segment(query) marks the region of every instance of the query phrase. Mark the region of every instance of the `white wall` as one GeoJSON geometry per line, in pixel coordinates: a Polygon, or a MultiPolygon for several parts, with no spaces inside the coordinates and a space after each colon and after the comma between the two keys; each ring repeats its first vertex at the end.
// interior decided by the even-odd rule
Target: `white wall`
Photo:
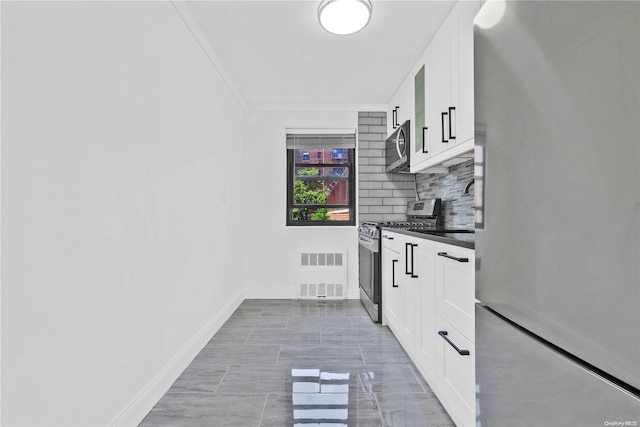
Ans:
{"type": "MultiPolygon", "coordinates": [[[[244,113],[170,2],[54,2],[3,4],[2,38],[2,425],[96,426],[110,423],[133,424],[145,413],[213,331],[242,299],[240,243],[234,231],[246,168],[239,168],[244,113]]],[[[280,166],[285,153],[278,154],[275,168],[280,166]]]]}
{"type": "Polygon", "coordinates": [[[333,252],[338,251],[347,253],[349,266],[348,277],[348,297],[359,298],[358,287],[357,226],[327,227],[286,227],[286,150],[285,137],[287,128],[346,128],[357,129],[357,112],[290,112],[248,112],[245,116],[245,140],[242,164],[245,180],[244,209],[251,218],[259,218],[261,227],[248,227],[248,231],[243,236],[244,269],[243,274],[247,298],[295,298],[296,254],[304,250],[333,252]]]}

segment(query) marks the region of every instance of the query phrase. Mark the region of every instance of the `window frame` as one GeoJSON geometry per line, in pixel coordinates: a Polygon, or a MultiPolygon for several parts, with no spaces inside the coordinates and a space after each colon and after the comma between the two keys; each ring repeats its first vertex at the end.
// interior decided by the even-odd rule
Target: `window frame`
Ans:
{"type": "MultiPolygon", "coordinates": [[[[324,227],[329,226],[335,226],[340,227],[356,225],[356,184],[355,180],[356,172],[356,148],[345,148],[348,152],[349,161],[345,163],[295,163],[295,148],[286,148],[287,162],[287,166],[286,170],[287,180],[286,190],[287,188],[286,226],[320,226],[324,227]],[[348,177],[339,177],[339,180],[343,180],[348,182],[348,204],[315,204],[295,205],[293,201],[294,177],[295,169],[300,167],[309,168],[316,168],[320,169],[324,167],[328,168],[343,167],[348,169],[348,177]],[[350,214],[348,221],[317,220],[293,220],[292,210],[298,207],[317,208],[342,208],[349,209],[350,214]]],[[[309,181],[313,179],[318,180],[318,177],[308,177],[309,181]]],[[[321,180],[328,180],[329,177],[326,178],[322,177],[321,180]]],[[[322,144],[318,144],[318,148],[322,148],[322,144]]],[[[335,148],[328,145],[325,148],[335,148]]]]}

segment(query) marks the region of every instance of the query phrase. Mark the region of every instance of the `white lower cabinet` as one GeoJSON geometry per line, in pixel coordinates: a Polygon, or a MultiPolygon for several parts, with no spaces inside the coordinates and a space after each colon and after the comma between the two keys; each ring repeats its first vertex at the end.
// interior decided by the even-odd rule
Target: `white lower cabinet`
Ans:
{"type": "Polygon", "coordinates": [[[445,244],[436,244],[435,249],[435,276],[436,298],[436,313],[453,325],[469,339],[474,341],[475,331],[475,254],[474,250],[445,244]]]}
{"type": "Polygon", "coordinates": [[[398,240],[397,233],[383,233],[382,238],[382,298],[383,311],[382,318],[382,324],[389,326],[395,333],[395,328],[400,323],[403,301],[399,286],[400,272],[400,255],[397,244],[398,240]]]}
{"type": "Polygon", "coordinates": [[[382,231],[383,323],[389,327],[421,373],[458,427],[475,425],[475,334],[474,323],[475,284],[474,272],[475,258],[473,250],[394,232],[382,231]],[[453,346],[458,346],[459,352],[453,346]]]}
{"type": "Polygon", "coordinates": [[[420,273],[418,285],[416,291],[416,298],[414,302],[418,325],[416,329],[416,346],[414,356],[414,362],[428,383],[433,384],[436,378],[435,371],[436,367],[435,356],[435,346],[437,335],[433,334],[436,329],[435,320],[435,273],[434,242],[427,240],[419,241],[419,252],[418,261],[420,273]]]}
{"type": "Polygon", "coordinates": [[[469,427],[475,425],[475,345],[448,322],[436,315],[435,323],[439,334],[436,343],[436,379],[434,391],[454,422],[459,427],[469,427]]]}
{"type": "Polygon", "coordinates": [[[383,299],[383,318],[407,353],[411,354],[413,350],[415,341],[416,313],[415,308],[415,297],[418,274],[417,251],[417,244],[404,235],[396,233],[383,233],[383,299]]]}

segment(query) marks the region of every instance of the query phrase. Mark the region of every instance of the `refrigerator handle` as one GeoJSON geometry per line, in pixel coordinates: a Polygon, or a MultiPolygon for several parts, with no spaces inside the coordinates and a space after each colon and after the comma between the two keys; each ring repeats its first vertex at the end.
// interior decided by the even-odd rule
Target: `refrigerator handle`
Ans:
{"type": "Polygon", "coordinates": [[[456,136],[455,136],[453,131],[455,127],[454,125],[452,128],[452,124],[453,118],[454,120],[453,113],[455,112],[455,108],[456,107],[452,106],[448,108],[448,112],[449,118],[448,116],[449,124],[449,139],[456,139],[456,136]]]}
{"type": "Polygon", "coordinates": [[[395,277],[395,266],[398,261],[399,260],[392,260],[392,287],[396,288],[399,286],[396,284],[395,277]]]}
{"type": "Polygon", "coordinates": [[[445,252],[438,252],[437,255],[443,257],[447,258],[460,262],[469,262],[469,259],[467,258],[460,258],[449,255],[445,252]]]}
{"type": "Polygon", "coordinates": [[[397,120],[397,108],[399,107],[397,107],[392,110],[392,128],[395,129],[397,128],[396,122],[397,120]]]}
{"type": "Polygon", "coordinates": [[[448,333],[447,331],[439,331],[438,334],[443,338],[457,351],[459,355],[470,355],[470,354],[469,350],[462,350],[460,349],[447,337],[448,333]]]}
{"type": "Polygon", "coordinates": [[[445,139],[445,116],[449,114],[446,112],[442,112],[441,115],[441,120],[442,138],[442,143],[448,143],[448,141],[449,140],[445,139]]]}

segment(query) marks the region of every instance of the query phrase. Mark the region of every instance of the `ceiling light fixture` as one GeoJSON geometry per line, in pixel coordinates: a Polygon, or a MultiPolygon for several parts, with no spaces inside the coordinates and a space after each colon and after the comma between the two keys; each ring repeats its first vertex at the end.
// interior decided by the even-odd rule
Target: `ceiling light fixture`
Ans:
{"type": "Polygon", "coordinates": [[[361,30],[368,24],[371,17],[372,6],[370,0],[323,0],[320,5],[318,11],[318,18],[320,23],[324,29],[334,34],[341,35],[346,35],[355,33],[361,30]]]}

